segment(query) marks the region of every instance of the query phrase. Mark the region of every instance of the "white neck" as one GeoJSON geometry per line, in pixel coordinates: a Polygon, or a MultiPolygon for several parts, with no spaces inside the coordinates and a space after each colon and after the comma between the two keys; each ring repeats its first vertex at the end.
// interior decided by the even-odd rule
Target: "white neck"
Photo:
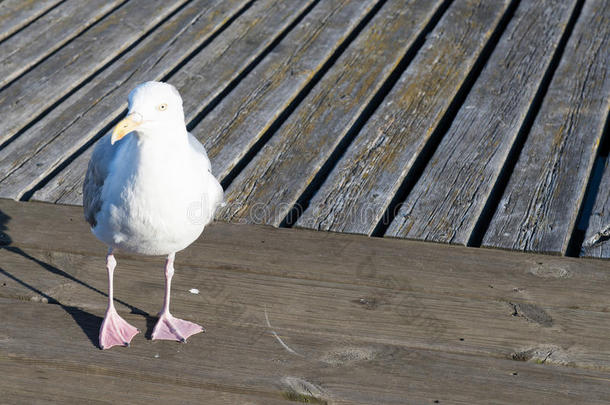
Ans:
{"type": "Polygon", "coordinates": [[[163,126],[147,127],[140,129],[136,132],[138,147],[148,148],[173,149],[177,148],[182,149],[188,145],[188,133],[184,125],[178,127],[174,126],[163,126]]]}

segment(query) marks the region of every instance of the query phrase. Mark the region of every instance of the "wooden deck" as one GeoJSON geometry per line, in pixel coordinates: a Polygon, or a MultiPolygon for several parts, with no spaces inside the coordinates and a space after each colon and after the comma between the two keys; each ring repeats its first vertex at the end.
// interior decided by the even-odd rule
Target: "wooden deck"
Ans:
{"type": "MultiPolygon", "coordinates": [[[[105,309],[106,275],[104,269],[104,250],[90,233],[78,207],[5,201],[0,201],[4,248],[0,250],[0,390],[8,403],[81,403],[95,398],[100,403],[280,403],[292,401],[335,404],[532,403],[607,403],[610,399],[610,275],[606,262],[590,259],[567,258],[351,235],[218,222],[208,228],[201,239],[179,255],[173,290],[174,313],[205,325],[208,332],[191,337],[187,344],[148,340],[138,334],[129,348],[97,349],[97,334],[105,309]]],[[[119,256],[115,287],[118,311],[148,336],[163,297],[162,258],[119,256]]]]}
{"type": "Polygon", "coordinates": [[[226,189],[228,205],[217,217],[221,220],[405,238],[577,256],[610,257],[608,200],[610,170],[605,168],[609,146],[607,124],[610,107],[610,6],[606,0],[491,1],[365,0],[292,0],[99,1],[27,2],[6,0],[2,3],[4,38],[0,44],[0,107],[4,113],[0,128],[0,197],[78,205],[82,202],[81,185],[93,144],[125,113],[127,93],[138,83],[154,79],[172,82],[183,95],[189,128],[207,146],[214,171],[226,189]]]}
{"type": "MultiPolygon", "coordinates": [[[[35,0],[4,0],[0,2],[0,254],[0,389],[3,399],[13,403],[162,402],[197,403],[279,403],[290,401],[329,403],[610,403],[610,264],[610,243],[610,0],[35,0]],[[189,130],[206,145],[214,173],[225,187],[227,204],[200,240],[176,258],[175,312],[206,325],[209,332],[182,345],[147,341],[139,335],[130,349],[96,351],[97,333],[105,305],[104,247],[92,237],[81,215],[83,178],[94,144],[125,114],[127,94],[135,85],[150,79],[175,84],[182,96],[189,130]]],[[[143,330],[150,329],[162,298],[161,262],[155,258],[120,257],[116,280],[120,312],[143,330]]]]}

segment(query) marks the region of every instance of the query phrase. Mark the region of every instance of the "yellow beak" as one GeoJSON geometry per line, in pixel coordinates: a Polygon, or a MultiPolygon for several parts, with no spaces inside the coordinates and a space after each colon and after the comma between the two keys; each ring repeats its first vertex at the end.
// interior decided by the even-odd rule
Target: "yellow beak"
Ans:
{"type": "Polygon", "coordinates": [[[119,122],[114,128],[112,132],[111,140],[111,144],[113,144],[117,141],[121,139],[129,133],[133,131],[141,125],[141,116],[136,113],[132,113],[119,122]]]}

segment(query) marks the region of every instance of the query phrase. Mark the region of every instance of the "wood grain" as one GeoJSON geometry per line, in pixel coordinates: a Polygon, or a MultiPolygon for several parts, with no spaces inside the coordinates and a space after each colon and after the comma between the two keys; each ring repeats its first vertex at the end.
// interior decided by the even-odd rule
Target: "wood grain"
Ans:
{"type": "Polygon", "coordinates": [[[25,28],[17,35],[13,36],[0,44],[0,87],[4,86],[79,34],[125,0],[114,0],[110,1],[98,0],[67,0],[25,28]]]}
{"type": "MultiPolygon", "coordinates": [[[[64,309],[60,306],[18,302],[3,300],[0,319],[6,327],[2,333],[7,337],[0,342],[0,355],[3,363],[10,361],[32,371],[42,368],[57,369],[62,374],[73,372],[99,377],[121,387],[117,394],[125,391],[127,385],[135,390],[150,383],[171,384],[178,396],[182,387],[203,391],[217,391],[228,398],[239,395],[249,396],[255,403],[279,401],[283,398],[304,402],[342,404],[401,404],[407,397],[414,403],[492,403],[505,404],[542,402],[557,403],[605,403],[609,397],[608,373],[501,359],[461,355],[417,349],[407,350],[399,346],[378,344],[350,337],[311,333],[304,324],[296,332],[273,325],[280,335],[304,355],[298,356],[285,351],[264,326],[231,326],[220,320],[208,323],[208,332],[184,345],[173,342],[148,342],[138,335],[130,348],[102,351],[94,348],[86,334],[97,333],[101,312],[95,311],[64,309]]],[[[142,316],[126,314],[125,319],[141,326],[145,320],[142,316]]],[[[91,388],[94,398],[107,390],[97,385],[91,388]]],[[[37,386],[49,389],[44,381],[37,386]]]]}
{"type": "MultiPolygon", "coordinates": [[[[351,328],[368,340],[450,352],[506,358],[527,348],[560,347],[552,360],[590,369],[610,369],[610,351],[605,338],[610,298],[604,293],[610,281],[606,267],[598,261],[527,255],[492,250],[433,245],[417,242],[256,226],[218,223],[209,228],[199,241],[178,256],[173,298],[177,312],[192,314],[199,321],[220,317],[228,323],[260,323],[266,307],[272,319],[300,326],[306,318],[310,332],[335,334],[334,329],[344,319],[350,319],[351,328]],[[192,288],[200,289],[200,297],[187,292],[192,288]],[[327,315],[329,306],[335,310],[327,315]]],[[[0,296],[30,302],[53,302],[104,312],[106,280],[104,268],[104,247],[89,233],[78,208],[26,203],[2,204],[5,241],[10,237],[11,245],[0,252],[2,285],[0,296]]],[[[116,285],[119,310],[153,313],[162,301],[162,259],[119,255],[116,285]]]]}
{"type": "Polygon", "coordinates": [[[543,5],[539,2],[522,2],[452,123],[410,194],[398,210],[395,218],[388,228],[386,235],[450,243],[467,244],[502,168],[531,108],[539,87],[556,51],[565,28],[575,8],[577,1],[561,1],[549,0],[543,5]]]}
{"type": "MultiPolygon", "coordinates": [[[[163,78],[216,33],[224,24],[244,7],[245,1],[217,1],[201,0],[190,4],[156,30],[136,47],[114,63],[82,89],[74,94],[48,115],[38,122],[0,152],[0,170],[7,174],[0,180],[0,197],[19,198],[124,112],[129,91],[143,81],[163,78]]],[[[192,59],[186,66],[203,59],[214,66],[224,66],[223,73],[208,79],[207,87],[212,89],[206,94],[202,89],[198,96],[208,97],[226,87],[285,27],[301,9],[285,3],[279,8],[276,0],[258,2],[236,21],[230,30],[225,30],[192,59]],[[237,36],[243,36],[242,41],[234,43],[237,36]]],[[[61,196],[73,191],[79,199],[88,158],[84,163],[84,168],[79,166],[81,158],[67,168],[65,172],[77,171],[76,184],[65,180],[69,175],[61,174],[54,180],[52,192],[61,196]]],[[[183,94],[187,116],[192,115],[193,102],[183,94]]],[[[195,88],[202,88],[196,83],[189,83],[195,88]]],[[[308,3],[300,2],[302,8],[308,3]]],[[[47,193],[48,187],[40,193],[47,193]]]]}
{"type": "MultiPolygon", "coordinates": [[[[389,238],[371,238],[360,235],[341,234],[241,224],[232,224],[217,222],[208,226],[202,237],[188,249],[180,253],[177,265],[197,267],[202,263],[220,269],[280,277],[284,276],[326,283],[348,282],[370,289],[388,287],[387,280],[393,279],[392,283],[410,286],[407,290],[472,298],[475,290],[477,297],[498,301],[540,302],[549,307],[563,306],[601,312],[610,311],[610,296],[604,292],[610,279],[606,263],[602,261],[510,252],[492,249],[478,249],[389,238]],[[215,252],[222,260],[213,259],[207,252],[215,252]],[[570,285],[579,285],[580,289],[572,289],[570,285]],[[263,265],[252,266],[253,261],[263,265]]],[[[102,264],[106,249],[89,231],[89,226],[84,220],[81,207],[41,203],[0,200],[0,228],[3,245],[10,244],[14,247],[80,254],[98,258],[102,264]]],[[[137,260],[162,264],[162,259],[137,256],[137,260]]]]}
{"type": "Polygon", "coordinates": [[[311,200],[308,208],[296,223],[298,227],[368,234],[372,233],[398,188],[414,161],[439,124],[486,44],[506,12],[510,2],[459,1],[454,3],[427,38],[422,48],[400,77],[396,84],[360,132],[311,200]]]}
{"type": "MultiPolygon", "coordinates": [[[[388,1],[317,84],[270,140],[230,185],[225,195],[228,205],[217,214],[217,218],[228,221],[239,221],[279,225],[317,171],[357,120],[373,97],[432,18],[442,2],[414,1],[407,8],[402,1],[388,1]]],[[[265,118],[263,130],[269,129],[268,113],[263,111],[264,115],[258,111],[249,118],[265,118]]],[[[229,158],[226,152],[219,156],[221,162],[229,158]]],[[[221,176],[227,172],[218,171],[221,176]]]]}
{"type": "Polygon", "coordinates": [[[256,2],[247,13],[233,24],[226,33],[210,44],[206,51],[198,54],[170,78],[170,82],[178,88],[184,101],[184,105],[186,113],[186,122],[190,124],[216,98],[250,66],[280,38],[285,35],[292,24],[306,12],[314,2],[313,0],[278,0],[274,1],[256,2]]]}
{"type": "Polygon", "coordinates": [[[85,372],[82,368],[71,364],[64,366],[53,362],[39,363],[35,361],[26,361],[26,364],[19,358],[0,356],[0,367],[4,373],[0,385],[3,394],[3,404],[15,404],[46,405],[51,403],[74,404],[111,404],[122,403],[146,405],[175,403],[186,404],[201,404],[205,397],[205,404],[295,404],[291,402],[280,398],[259,397],[243,392],[224,391],[210,387],[194,386],[186,384],[175,384],[172,378],[148,379],[114,372],[112,367],[101,369],[91,368],[85,372]]]}
{"type": "MultiPolygon", "coordinates": [[[[229,400],[251,397],[256,404],[298,398],[330,403],[402,403],[409,397],[416,403],[515,403],[550,402],[555,403],[602,403],[610,398],[609,369],[610,347],[607,342],[610,278],[603,261],[556,257],[401,240],[248,225],[216,223],[196,243],[178,255],[172,300],[174,314],[205,324],[207,333],[191,337],[187,345],[161,341],[150,342],[138,334],[129,349],[101,351],[94,346],[105,303],[104,247],[87,231],[78,207],[0,200],[0,227],[5,245],[0,251],[0,363],[5,371],[21,368],[0,384],[17,402],[33,395],[26,382],[38,380],[39,397],[81,398],[104,387],[92,379],[109,384],[119,399],[130,392],[143,400],[151,394],[139,393],[153,384],[172,388],[190,402],[197,391],[229,400]],[[84,375],[80,388],[60,393],[61,377],[84,375]],[[285,350],[272,332],[295,352],[285,350]],[[199,288],[199,294],[189,293],[190,288],[199,288]]],[[[163,297],[162,257],[118,256],[115,288],[118,312],[144,332],[151,329],[163,297]]]]}
{"type": "Polygon", "coordinates": [[[603,258],[606,259],[610,258],[610,243],[607,242],[610,240],[610,169],[608,164],[608,160],[606,157],[602,178],[597,193],[594,205],[590,216],[580,254],[580,256],[587,257],[603,258]]]}
{"type": "Polygon", "coordinates": [[[0,4],[0,41],[8,37],[34,20],[62,1],[63,0],[3,0],[0,4]]]}
{"type": "MultiPolygon", "coordinates": [[[[200,323],[222,320],[230,326],[264,326],[267,317],[293,333],[298,333],[300,325],[306,324],[310,333],[355,336],[369,342],[496,358],[510,358],[529,349],[540,350],[547,347],[552,352],[548,363],[610,372],[610,345],[607,341],[609,314],[602,312],[553,306],[535,300],[524,301],[524,293],[512,292],[513,298],[507,301],[478,297],[479,289],[471,288],[470,297],[455,296],[454,292],[414,291],[406,278],[403,285],[396,279],[371,277],[378,287],[364,286],[344,278],[333,282],[308,280],[290,276],[299,267],[289,263],[284,266],[285,275],[257,274],[263,266],[263,262],[253,260],[248,271],[232,268],[228,271],[222,257],[208,254],[198,253],[199,263],[187,266],[178,260],[172,295],[173,313],[200,323]],[[352,333],[338,331],[336,327],[348,318],[352,333]],[[200,290],[196,296],[188,291],[193,288],[200,290]]],[[[103,257],[19,248],[1,250],[0,297],[32,302],[59,304],[103,314],[105,310],[107,285],[103,257]]],[[[118,311],[154,314],[163,302],[162,259],[144,261],[119,257],[115,285],[118,311]]],[[[574,283],[571,287],[580,292],[584,301],[589,298],[574,283]]],[[[403,268],[411,278],[411,268],[403,268]]]]}
{"type": "Polygon", "coordinates": [[[314,76],[318,73],[364,18],[371,13],[378,1],[331,0],[318,3],[293,31],[289,33],[245,79],[241,81],[237,87],[193,129],[193,133],[204,143],[212,162],[213,173],[220,178],[227,176],[249,150],[265,133],[273,123],[307,86],[314,76]]]}
{"type": "MultiPolygon", "coordinates": [[[[483,240],[484,246],[559,254],[565,254],[585,193],[588,179],[592,169],[610,107],[610,1],[599,0],[586,3],[575,27],[526,142],[483,240]]],[[[603,232],[600,222],[587,232],[590,238],[594,233],[603,232]]]]}
{"type": "MultiPolygon", "coordinates": [[[[219,149],[233,155],[246,153],[248,146],[256,141],[251,132],[255,126],[251,120],[257,119],[260,125],[266,123],[253,114],[247,116],[248,120],[244,122],[231,118],[238,114],[245,118],[246,112],[262,107],[266,108],[265,113],[274,116],[281,112],[280,100],[287,105],[307,83],[312,73],[318,70],[331,55],[333,51],[374,5],[374,1],[361,2],[357,1],[338,0],[319,3],[304,18],[231,92],[192,131],[205,145],[212,162],[212,167],[215,173],[231,167],[239,157],[216,157],[219,149]]],[[[219,59],[215,60],[204,53],[190,61],[170,82],[175,83],[183,94],[188,120],[193,119],[202,107],[220,93],[248,64],[243,64],[240,69],[235,69],[236,60],[250,62],[250,58],[243,59],[245,46],[268,42],[259,40],[261,33],[244,24],[244,31],[233,31],[216,46],[210,45],[219,59]]],[[[36,200],[73,204],[82,204],[80,190],[90,154],[90,150],[80,156],[48,184],[32,197],[36,200]]],[[[251,13],[253,21],[261,21],[262,27],[269,22],[258,13],[251,13]]],[[[286,18],[275,20],[284,26],[286,18]]],[[[308,5],[303,2],[298,2],[303,7],[308,5]]],[[[258,56],[251,51],[252,58],[258,56]]]]}
{"type": "Polygon", "coordinates": [[[133,43],[185,2],[185,0],[168,2],[161,0],[134,0],[128,2],[69,43],[37,66],[0,91],[0,108],[3,112],[3,118],[0,122],[0,143],[7,141],[70,91],[83,82],[133,43]]]}

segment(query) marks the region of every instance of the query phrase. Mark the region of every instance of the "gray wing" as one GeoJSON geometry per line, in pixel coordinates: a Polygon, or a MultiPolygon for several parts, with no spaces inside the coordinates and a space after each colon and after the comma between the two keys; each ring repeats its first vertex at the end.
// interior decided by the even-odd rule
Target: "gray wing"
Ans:
{"type": "Polygon", "coordinates": [[[103,185],[107,177],[110,164],[116,152],[117,148],[113,148],[110,142],[111,134],[109,133],[102,138],[98,142],[93,151],[88,167],[83,186],[83,202],[85,218],[92,228],[96,226],[97,223],[95,218],[97,213],[101,210],[102,203],[101,194],[103,185]]]}

